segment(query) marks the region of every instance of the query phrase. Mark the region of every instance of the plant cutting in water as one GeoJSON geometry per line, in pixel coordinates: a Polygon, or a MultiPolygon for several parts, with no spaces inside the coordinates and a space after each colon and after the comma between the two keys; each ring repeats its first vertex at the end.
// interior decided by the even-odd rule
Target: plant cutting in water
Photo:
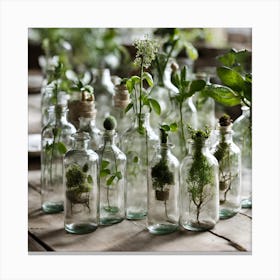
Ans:
{"type": "MultiPolygon", "coordinates": [[[[107,205],[104,209],[108,212],[114,213],[118,212],[118,208],[110,205],[109,193],[110,189],[114,188],[114,186],[117,182],[123,178],[123,174],[118,169],[117,160],[114,151],[112,153],[114,158],[114,162],[112,163],[111,163],[103,158],[104,151],[106,147],[107,143],[106,138],[105,136],[105,142],[103,147],[101,151],[100,162],[101,160],[100,174],[100,178],[106,180],[107,195],[107,205]]],[[[109,132],[109,133],[114,131],[117,125],[116,120],[113,116],[108,116],[105,120],[103,124],[105,130],[109,132]]]]}
{"type": "MultiPolygon", "coordinates": [[[[160,201],[163,201],[165,206],[165,214],[168,219],[167,206],[167,201],[169,198],[169,190],[172,185],[174,185],[174,174],[170,171],[168,166],[167,163],[167,150],[163,149],[161,149],[161,158],[159,162],[151,168],[151,172],[153,188],[154,188],[155,192],[156,199],[160,201]]],[[[173,132],[177,130],[177,124],[173,122],[170,126],[166,124],[164,124],[160,126],[161,138],[161,145],[167,145],[168,131],[173,132]]]]}
{"type": "Polygon", "coordinates": [[[210,136],[210,131],[207,126],[205,130],[194,130],[192,127],[188,126],[188,129],[191,135],[193,142],[194,153],[193,154],[193,160],[192,165],[187,175],[187,179],[186,180],[190,197],[190,203],[194,204],[196,208],[196,220],[199,225],[200,223],[200,214],[201,210],[206,203],[211,199],[212,195],[211,191],[207,190],[207,186],[212,185],[214,181],[214,176],[210,165],[202,151],[203,146],[206,140],[210,136]]]}
{"type": "Polygon", "coordinates": [[[161,109],[159,103],[154,99],[149,97],[150,93],[145,90],[143,86],[143,82],[146,81],[151,88],[153,85],[153,80],[152,75],[144,70],[145,67],[147,69],[155,58],[158,51],[158,42],[149,38],[147,36],[142,40],[137,40],[133,43],[137,50],[136,57],[134,63],[136,66],[140,67],[140,76],[133,76],[128,79],[125,79],[126,83],[126,87],[131,95],[131,103],[129,103],[125,111],[128,112],[132,108],[137,115],[139,119],[139,125],[138,132],[141,134],[145,134],[145,130],[141,119],[141,115],[143,112],[143,107],[147,106],[150,111],[154,110],[157,114],[161,114],[161,109]]]}
{"type": "Polygon", "coordinates": [[[89,203],[90,199],[90,191],[92,188],[93,181],[92,177],[89,173],[88,175],[89,168],[88,164],[85,164],[82,168],[77,164],[72,164],[67,168],[66,175],[66,196],[69,201],[70,201],[71,205],[71,210],[72,212],[73,205],[76,204],[82,204],[86,206],[88,208],[89,212],[91,211],[89,203]]]}
{"type": "Polygon", "coordinates": [[[187,68],[184,66],[181,72],[175,70],[172,74],[172,83],[177,87],[179,92],[175,97],[175,101],[178,107],[179,107],[180,119],[179,123],[180,133],[180,143],[181,151],[185,156],[186,152],[186,143],[184,127],[185,125],[183,119],[183,108],[184,102],[198,91],[200,91],[205,87],[206,83],[204,80],[187,80],[186,75],[187,77],[187,68]]]}
{"type": "Polygon", "coordinates": [[[231,189],[231,185],[233,181],[238,175],[236,172],[236,174],[232,174],[230,166],[230,148],[228,143],[226,140],[226,129],[231,126],[232,122],[229,115],[225,114],[219,119],[221,138],[221,139],[218,146],[216,151],[214,154],[219,163],[219,179],[220,199],[220,203],[222,204],[226,202],[226,198],[227,194],[231,189]],[[223,193],[223,197],[221,197],[221,193],[223,193]]]}

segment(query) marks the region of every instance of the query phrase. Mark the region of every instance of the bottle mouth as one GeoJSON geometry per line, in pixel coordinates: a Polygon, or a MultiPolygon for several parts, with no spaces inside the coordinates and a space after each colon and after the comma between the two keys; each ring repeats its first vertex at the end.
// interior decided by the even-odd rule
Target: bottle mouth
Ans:
{"type": "Polygon", "coordinates": [[[80,141],[90,140],[90,136],[89,133],[81,131],[79,131],[75,133],[70,136],[73,137],[75,140],[80,141]]]}

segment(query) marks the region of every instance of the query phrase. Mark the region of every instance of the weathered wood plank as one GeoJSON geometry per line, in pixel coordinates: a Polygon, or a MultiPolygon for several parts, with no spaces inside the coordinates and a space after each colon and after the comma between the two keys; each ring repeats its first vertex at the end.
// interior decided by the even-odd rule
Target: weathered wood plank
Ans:
{"type": "Polygon", "coordinates": [[[32,134],[33,133],[40,133],[41,129],[41,122],[40,99],[40,94],[31,94],[33,95],[28,95],[28,133],[32,134]]]}
{"type": "Polygon", "coordinates": [[[28,235],[28,251],[31,252],[43,252],[41,251],[45,252],[46,250],[43,246],[36,241],[31,235],[28,235]]]}

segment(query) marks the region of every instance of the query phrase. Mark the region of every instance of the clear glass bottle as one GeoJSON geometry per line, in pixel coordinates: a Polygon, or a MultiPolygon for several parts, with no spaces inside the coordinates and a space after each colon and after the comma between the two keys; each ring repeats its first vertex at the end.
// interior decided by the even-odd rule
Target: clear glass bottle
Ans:
{"type": "Polygon", "coordinates": [[[147,209],[148,169],[148,164],[154,152],[154,146],[158,143],[159,139],[157,135],[150,126],[149,118],[150,114],[148,113],[136,115],[134,123],[132,127],[123,134],[122,149],[125,153],[127,157],[126,186],[126,218],[131,220],[144,219],[147,214],[147,209]]]}
{"type": "Polygon", "coordinates": [[[64,158],[64,164],[63,173],[65,197],[65,211],[64,226],[66,231],[75,234],[83,234],[91,232],[97,229],[99,222],[99,196],[98,173],[98,155],[92,150],[88,148],[90,137],[88,133],[82,132],[78,132],[73,135],[74,139],[74,144],[72,149],[67,152],[64,158]]]}
{"type": "Polygon", "coordinates": [[[161,142],[157,149],[155,154],[150,164],[148,176],[148,204],[147,227],[150,233],[157,234],[167,234],[176,231],[179,227],[179,162],[175,156],[171,153],[170,149],[172,145],[167,143],[167,133],[161,129],[161,142]]]}
{"type": "Polygon", "coordinates": [[[41,136],[41,198],[42,210],[46,213],[54,213],[63,211],[63,178],[62,174],[63,160],[64,155],[71,146],[72,143],[71,136],[76,131],[73,125],[67,122],[66,117],[67,109],[65,106],[58,105],[49,107],[48,113],[49,117],[49,123],[43,128],[41,136]]]}
{"type": "Polygon", "coordinates": [[[90,143],[89,145],[92,150],[96,152],[97,152],[103,141],[103,136],[101,130],[96,127],[95,120],[95,116],[91,116],[93,117],[80,117],[79,120],[79,131],[87,132],[89,134],[90,138],[90,143]]]}
{"type": "Polygon", "coordinates": [[[241,156],[240,149],[236,146],[232,140],[232,121],[228,115],[223,115],[219,120],[219,129],[217,132],[218,140],[216,144],[211,148],[211,153],[215,156],[218,161],[219,165],[219,190],[220,206],[219,215],[220,219],[226,219],[231,217],[238,213],[241,207],[241,156]]]}
{"type": "Polygon", "coordinates": [[[252,208],[252,126],[251,113],[250,108],[246,106],[242,106],[242,115],[234,121],[232,128],[234,132],[233,136],[233,140],[241,150],[241,156],[242,174],[241,178],[242,192],[241,196],[242,198],[241,204],[243,208],[252,208]]]}
{"type": "Polygon", "coordinates": [[[180,224],[186,229],[193,231],[202,231],[213,228],[219,219],[219,189],[218,166],[217,160],[210,152],[206,143],[206,138],[209,138],[209,133],[199,130],[192,133],[192,140],[189,140],[189,147],[188,154],[182,161],[180,169],[181,179],[180,224]]]}
{"type": "Polygon", "coordinates": [[[115,145],[115,140],[116,134],[115,130],[116,126],[116,120],[110,116],[105,119],[104,124],[104,130],[105,128],[103,144],[100,148],[98,152],[100,159],[100,225],[109,225],[121,222],[125,217],[125,183],[126,161],[126,157],[124,153],[115,145]]]}

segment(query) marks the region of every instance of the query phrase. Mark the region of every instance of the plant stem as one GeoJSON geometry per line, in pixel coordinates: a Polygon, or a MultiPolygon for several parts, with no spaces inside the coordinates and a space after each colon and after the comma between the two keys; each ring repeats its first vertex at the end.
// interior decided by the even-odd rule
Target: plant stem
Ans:
{"type": "Polygon", "coordinates": [[[182,154],[184,154],[185,156],[186,150],[185,152],[186,142],[184,132],[183,118],[182,113],[182,104],[181,102],[179,107],[180,115],[180,119],[181,135],[181,139],[183,139],[179,142],[181,142],[181,150],[182,154]],[[182,144],[183,141],[183,146],[182,144]]]}
{"type": "Polygon", "coordinates": [[[165,199],[164,203],[165,209],[165,214],[168,222],[169,219],[167,209],[167,202],[165,199]]]}

